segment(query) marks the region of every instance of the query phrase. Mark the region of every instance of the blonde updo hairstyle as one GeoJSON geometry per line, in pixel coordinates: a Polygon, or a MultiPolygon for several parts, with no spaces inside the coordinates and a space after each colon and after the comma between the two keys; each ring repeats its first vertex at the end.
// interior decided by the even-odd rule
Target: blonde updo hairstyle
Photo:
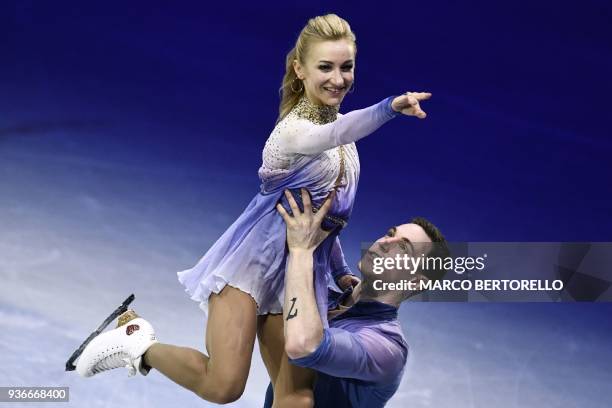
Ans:
{"type": "Polygon", "coordinates": [[[356,38],[349,25],[348,22],[335,14],[328,14],[311,18],[301,32],[293,49],[290,50],[286,57],[286,70],[279,93],[281,93],[281,99],[277,123],[281,121],[292,109],[298,102],[304,93],[304,87],[302,81],[298,79],[293,66],[293,61],[298,60],[300,64],[304,65],[306,56],[311,46],[318,41],[330,41],[344,39],[352,43],[356,55],[357,50],[356,45],[356,38]],[[300,90],[297,92],[293,91],[296,88],[300,90]]]}

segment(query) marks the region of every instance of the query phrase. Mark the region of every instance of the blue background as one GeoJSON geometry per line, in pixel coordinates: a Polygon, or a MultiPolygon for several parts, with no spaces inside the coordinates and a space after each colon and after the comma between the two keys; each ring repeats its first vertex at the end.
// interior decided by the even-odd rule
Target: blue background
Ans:
{"type": "MultiPolygon", "coordinates": [[[[61,349],[46,374],[32,370],[37,360],[24,365],[6,354],[0,383],[51,383],[64,358],[104,316],[133,289],[157,326],[201,347],[201,329],[177,323],[168,309],[183,310],[196,326],[199,311],[178,286],[173,272],[190,267],[235,219],[258,191],[261,151],[278,115],[278,90],[284,71],[284,59],[308,18],[333,11],[349,21],[357,36],[356,90],[345,99],[340,112],[366,107],[388,96],[415,89],[434,93],[424,105],[428,119],[397,118],[358,144],[362,167],[359,191],[351,222],[342,239],[350,265],[357,264],[360,242],[376,239],[391,226],[421,215],[431,220],[453,241],[611,241],[610,187],[612,142],[609,121],[612,62],[612,11],[606,2],[349,2],[170,4],[146,2],[88,4],[22,1],[3,3],[0,8],[0,273],[0,305],[3,345],[16,352],[17,329],[27,331],[24,350],[46,350],[36,342],[47,326],[62,327],[48,349],[61,349]]],[[[402,307],[402,321],[414,350],[396,404],[474,406],[601,406],[612,397],[598,386],[609,382],[611,326],[609,305],[445,305],[412,304],[402,307]],[[464,371],[473,379],[468,387],[464,371]]],[[[72,383],[75,407],[87,395],[91,406],[117,405],[103,390],[117,386],[119,375],[87,383],[67,374],[59,384],[72,383]]],[[[155,374],[164,395],[147,397],[147,404],[161,403],[179,389],[155,374]]],[[[256,382],[238,405],[257,406],[264,382],[256,382]]],[[[181,390],[184,404],[199,404],[195,396],[181,390]]],[[[140,383],[139,392],[153,393],[148,378],[140,383]]]]}

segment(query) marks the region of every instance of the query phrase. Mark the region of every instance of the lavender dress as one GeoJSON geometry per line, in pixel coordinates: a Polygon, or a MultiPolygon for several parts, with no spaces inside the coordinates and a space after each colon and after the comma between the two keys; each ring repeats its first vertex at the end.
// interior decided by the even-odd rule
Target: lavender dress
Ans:
{"type": "MultiPolygon", "coordinates": [[[[359,177],[359,159],[354,142],[370,134],[397,114],[390,107],[392,96],[370,107],[340,115],[336,108],[315,106],[303,97],[289,114],[278,123],[267,140],[263,153],[263,163],[259,171],[261,190],[243,212],[193,268],[178,273],[178,278],[191,298],[199,303],[207,318],[209,296],[229,285],[251,295],[257,304],[258,314],[282,313],[284,294],[284,276],[287,253],[285,224],[275,207],[278,202],[289,208],[283,193],[285,189],[307,188],[311,194],[313,206],[319,207],[330,191],[336,187],[337,194],[329,213],[329,223],[345,224],[351,214],[359,177]]],[[[338,239],[339,227],[315,251],[314,264],[314,286],[318,306],[323,322],[327,323],[327,289],[330,277],[334,279],[349,272],[338,239]]]]}

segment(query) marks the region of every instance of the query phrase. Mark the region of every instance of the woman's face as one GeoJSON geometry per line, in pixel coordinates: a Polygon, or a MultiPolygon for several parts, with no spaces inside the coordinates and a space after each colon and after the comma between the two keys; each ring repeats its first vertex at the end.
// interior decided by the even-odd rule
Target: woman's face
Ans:
{"type": "Polygon", "coordinates": [[[318,42],[314,43],[309,51],[304,64],[294,61],[294,67],[296,74],[303,82],[306,95],[313,104],[335,106],[340,104],[354,81],[355,54],[353,45],[348,40],[335,40],[318,42]]]}

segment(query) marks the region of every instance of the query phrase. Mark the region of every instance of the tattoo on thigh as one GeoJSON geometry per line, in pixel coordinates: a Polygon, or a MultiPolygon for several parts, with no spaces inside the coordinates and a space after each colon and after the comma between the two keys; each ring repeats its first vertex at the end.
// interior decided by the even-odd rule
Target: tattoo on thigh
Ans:
{"type": "Polygon", "coordinates": [[[298,310],[299,309],[295,308],[295,305],[297,298],[295,297],[291,299],[291,301],[292,303],[286,319],[287,321],[297,316],[298,310]]]}

